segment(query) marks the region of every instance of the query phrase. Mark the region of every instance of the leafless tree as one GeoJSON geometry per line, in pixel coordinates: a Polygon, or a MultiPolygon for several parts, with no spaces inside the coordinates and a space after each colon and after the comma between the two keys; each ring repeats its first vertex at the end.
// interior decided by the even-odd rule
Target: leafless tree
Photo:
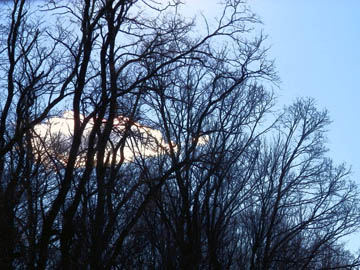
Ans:
{"type": "MultiPolygon", "coordinates": [[[[359,225],[358,191],[354,183],[348,181],[349,170],[343,165],[335,166],[331,160],[325,156],[327,150],[324,144],[325,140],[325,133],[329,120],[327,112],[317,110],[314,105],[314,101],[310,99],[303,99],[296,102],[286,110],[279,120],[275,134],[259,145],[259,159],[256,161],[251,200],[246,200],[247,208],[240,216],[248,239],[245,243],[247,247],[246,254],[249,269],[328,269],[319,260],[334,248],[333,256],[337,256],[336,245],[338,239],[355,231],[359,225]]],[[[359,263],[359,259],[344,263],[356,267],[359,263]]]]}
{"type": "Polygon", "coordinates": [[[252,27],[258,20],[247,8],[243,1],[224,1],[222,14],[214,25],[204,21],[206,28],[199,34],[194,20],[182,17],[178,11],[182,3],[175,0],[165,4],[150,0],[93,0],[41,1],[39,7],[27,0],[14,0],[3,3],[3,25],[0,36],[1,85],[0,102],[0,269],[172,269],[274,269],[287,265],[296,269],[352,267],[358,263],[336,242],[340,237],[354,231],[359,224],[356,189],[346,180],[347,170],[343,167],[335,167],[328,159],[324,159],[323,129],[328,120],[326,114],[316,111],[310,102],[297,102],[275,124],[266,126],[274,100],[272,92],[267,90],[264,83],[278,80],[271,61],[267,59],[263,36],[254,34],[252,27]],[[71,110],[70,136],[40,129],[71,110]],[[301,257],[295,258],[294,246],[301,250],[301,257]]]}

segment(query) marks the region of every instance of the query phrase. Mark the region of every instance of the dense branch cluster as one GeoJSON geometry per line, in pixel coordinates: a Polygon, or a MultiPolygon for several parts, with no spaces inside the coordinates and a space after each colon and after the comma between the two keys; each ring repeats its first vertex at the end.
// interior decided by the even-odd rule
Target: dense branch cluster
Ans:
{"type": "Polygon", "coordinates": [[[267,59],[263,36],[252,31],[258,20],[241,0],[225,0],[217,22],[203,22],[208,27],[199,31],[194,20],[181,17],[181,1],[129,0],[48,0],[38,1],[14,0],[1,3],[0,62],[0,269],[263,269],[358,269],[360,259],[343,247],[341,238],[358,230],[360,224],[359,197],[356,185],[349,179],[349,170],[343,165],[337,166],[326,156],[325,135],[329,120],[327,112],[318,110],[312,99],[299,99],[279,113],[272,110],[274,103],[273,92],[267,89],[277,78],[272,62],[267,59]]]}

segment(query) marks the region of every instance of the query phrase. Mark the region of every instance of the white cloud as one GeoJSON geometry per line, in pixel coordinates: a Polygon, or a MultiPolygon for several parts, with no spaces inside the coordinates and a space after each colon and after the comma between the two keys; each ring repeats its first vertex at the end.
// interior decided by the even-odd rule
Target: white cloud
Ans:
{"type": "MultiPolygon", "coordinates": [[[[46,122],[39,124],[34,127],[34,138],[32,143],[35,154],[35,158],[46,166],[51,168],[61,164],[66,166],[74,133],[74,115],[72,111],[67,111],[60,117],[51,117],[46,122]]],[[[125,141],[123,152],[124,158],[124,162],[132,162],[137,158],[147,158],[162,155],[169,153],[171,144],[176,153],[179,148],[174,142],[166,142],[160,131],[140,124],[136,122],[131,122],[130,134],[125,141]]],[[[114,150],[124,136],[125,128],[126,124],[130,121],[129,118],[119,116],[114,120],[111,134],[106,147],[104,159],[111,161],[114,157],[117,164],[121,159],[121,153],[120,149],[114,150]]],[[[76,167],[81,167],[85,166],[89,135],[94,126],[94,122],[92,118],[87,124],[82,135],[82,144],[80,148],[76,162],[76,167]]],[[[203,135],[198,138],[197,145],[201,146],[209,143],[209,135],[203,135]]],[[[79,119],[83,122],[85,117],[81,114],[79,119]]],[[[106,120],[101,121],[105,124],[106,120]]]]}
{"type": "MultiPolygon", "coordinates": [[[[34,131],[35,135],[33,141],[33,146],[37,158],[46,165],[52,167],[55,162],[65,165],[67,161],[74,133],[74,117],[73,112],[67,111],[60,117],[51,117],[47,122],[39,124],[34,127],[34,131]]],[[[165,142],[164,138],[159,130],[153,129],[134,122],[131,127],[130,136],[126,139],[123,151],[124,157],[124,162],[130,162],[139,157],[145,158],[152,157],[167,153],[169,150],[169,143],[165,142]]],[[[114,121],[110,139],[107,145],[105,153],[105,159],[109,157],[110,159],[115,158],[117,163],[121,160],[120,150],[115,151],[113,146],[117,145],[124,136],[125,126],[129,119],[125,117],[117,117],[114,121]]],[[[87,140],[95,122],[91,119],[87,124],[83,133],[83,144],[80,149],[76,163],[76,167],[84,167],[87,147],[87,140]]],[[[85,120],[82,114],[80,120],[85,120]]]]}

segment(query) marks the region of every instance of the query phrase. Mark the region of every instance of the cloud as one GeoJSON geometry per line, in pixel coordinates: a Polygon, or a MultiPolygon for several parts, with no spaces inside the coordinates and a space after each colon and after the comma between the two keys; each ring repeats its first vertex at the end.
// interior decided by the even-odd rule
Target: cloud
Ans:
{"type": "MultiPolygon", "coordinates": [[[[66,165],[68,158],[74,134],[74,115],[72,111],[67,111],[60,117],[55,117],[49,118],[46,122],[39,124],[34,127],[34,138],[32,143],[36,159],[41,161],[44,165],[52,167],[59,164],[66,165]]],[[[131,122],[130,134],[127,138],[122,152],[124,156],[124,162],[131,162],[138,158],[146,158],[153,157],[165,154],[169,152],[170,146],[164,139],[160,131],[149,127],[144,126],[136,122],[131,122]]],[[[112,160],[114,157],[117,163],[121,161],[121,151],[116,147],[124,136],[126,123],[127,125],[130,119],[121,116],[114,119],[113,125],[110,137],[106,147],[104,159],[112,160]]],[[[92,118],[87,124],[82,135],[82,144],[80,148],[76,162],[76,167],[82,167],[85,165],[88,142],[89,135],[94,126],[94,122],[92,118]]],[[[81,121],[85,120],[82,114],[80,117],[81,121]]],[[[176,146],[174,143],[173,146],[176,151],[176,146]]],[[[105,124],[106,120],[101,121],[105,124]]]]}

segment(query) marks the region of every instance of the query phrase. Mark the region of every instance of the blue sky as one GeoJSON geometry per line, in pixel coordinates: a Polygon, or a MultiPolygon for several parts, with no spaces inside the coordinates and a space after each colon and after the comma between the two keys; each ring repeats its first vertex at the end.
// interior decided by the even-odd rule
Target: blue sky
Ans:
{"type": "MultiPolygon", "coordinates": [[[[328,139],[329,155],[337,163],[345,162],[352,167],[354,181],[360,184],[360,119],[360,29],[360,1],[354,0],[337,1],[333,0],[318,0],[314,1],[308,0],[249,0],[249,4],[254,12],[258,14],[264,23],[262,27],[268,36],[268,41],[271,46],[269,55],[275,59],[277,68],[282,81],[279,92],[279,103],[288,104],[297,97],[310,96],[315,98],[319,107],[328,109],[333,122],[329,128],[328,139]]],[[[356,240],[360,237],[358,233],[348,239],[347,247],[354,251],[360,249],[360,243],[356,240]]]]}
{"type": "MultiPolygon", "coordinates": [[[[261,19],[264,24],[260,27],[268,37],[268,43],[271,47],[269,57],[275,59],[276,67],[282,82],[279,89],[275,89],[280,106],[291,104],[295,98],[309,96],[315,98],[319,108],[327,108],[333,122],[329,128],[328,138],[329,156],[337,163],[345,162],[352,167],[352,179],[360,185],[360,91],[360,0],[248,0],[248,5],[261,19]]],[[[214,16],[219,10],[215,4],[217,0],[186,0],[192,11],[201,11],[208,17],[214,16]]],[[[360,233],[349,240],[348,247],[354,251],[360,249],[360,244],[356,239],[360,238],[360,233]]]]}
{"type": "Polygon", "coordinates": [[[329,142],[330,154],[336,162],[345,162],[352,166],[355,180],[360,184],[360,142],[359,138],[360,128],[360,94],[359,90],[360,80],[360,1],[354,0],[339,1],[331,0],[319,0],[315,1],[305,0],[290,1],[282,0],[252,0],[248,2],[254,11],[260,16],[264,24],[262,27],[268,36],[268,41],[271,45],[270,56],[275,58],[277,69],[282,81],[279,93],[281,103],[289,103],[295,98],[301,96],[310,96],[316,99],[319,107],[328,109],[333,122],[330,127],[328,136],[329,142]]]}

